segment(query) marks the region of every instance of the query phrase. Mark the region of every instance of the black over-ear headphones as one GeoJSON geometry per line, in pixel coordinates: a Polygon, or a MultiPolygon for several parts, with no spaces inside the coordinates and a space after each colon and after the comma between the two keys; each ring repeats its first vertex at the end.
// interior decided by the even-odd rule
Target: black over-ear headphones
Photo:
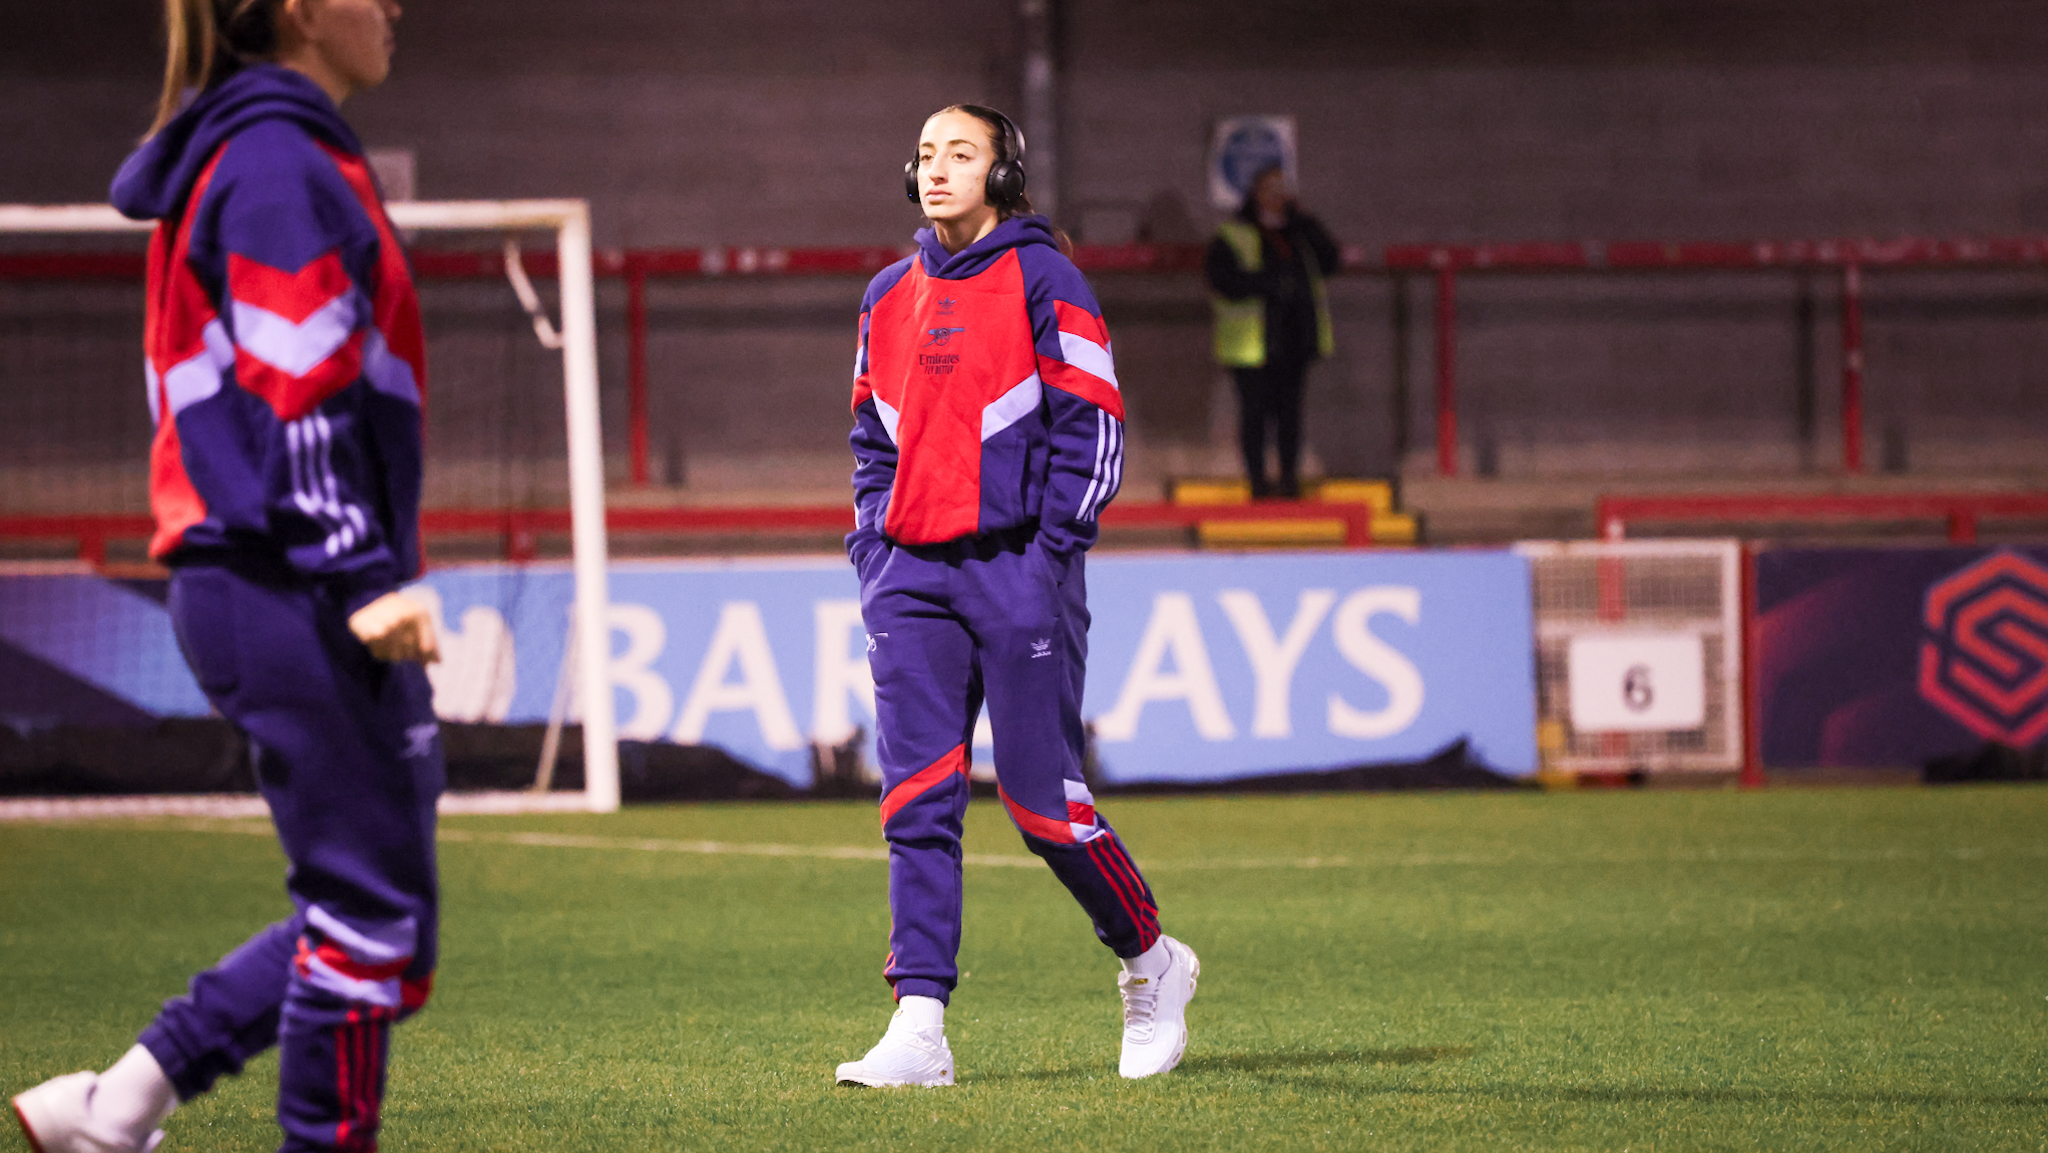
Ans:
{"type": "MultiPolygon", "coordinates": [[[[1023,196],[1027,181],[1026,169],[1023,162],[1026,149],[1024,135],[1005,114],[991,107],[962,103],[957,109],[996,126],[997,138],[995,145],[998,158],[991,165],[986,176],[984,194],[988,203],[999,208],[1014,208],[1023,196]]],[[[904,167],[906,197],[914,204],[921,204],[918,182],[919,159],[914,156],[904,167]]]]}

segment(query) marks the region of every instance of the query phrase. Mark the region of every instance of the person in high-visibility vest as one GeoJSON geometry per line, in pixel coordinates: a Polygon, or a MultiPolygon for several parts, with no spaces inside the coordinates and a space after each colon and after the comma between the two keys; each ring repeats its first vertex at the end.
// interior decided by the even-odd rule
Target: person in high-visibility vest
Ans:
{"type": "Polygon", "coordinates": [[[1218,363],[1232,370],[1240,403],[1240,444],[1254,497],[1298,497],[1301,424],[1307,368],[1315,359],[1332,355],[1335,341],[1324,279],[1339,269],[1340,252],[1321,223],[1298,207],[1282,170],[1276,166],[1263,170],[1253,182],[1236,217],[1220,225],[1206,255],[1206,272],[1213,291],[1215,357],[1218,363]],[[1268,426],[1277,441],[1278,479],[1269,482],[1265,464],[1268,426]]]}

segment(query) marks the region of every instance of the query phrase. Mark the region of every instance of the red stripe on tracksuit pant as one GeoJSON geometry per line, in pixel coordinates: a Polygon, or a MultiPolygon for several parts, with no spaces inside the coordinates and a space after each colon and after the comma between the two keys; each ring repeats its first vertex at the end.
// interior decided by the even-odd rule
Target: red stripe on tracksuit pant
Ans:
{"type": "Polygon", "coordinates": [[[1150,908],[1149,902],[1132,886],[1130,877],[1124,874],[1112,857],[1107,839],[1088,844],[1090,856],[1099,870],[1108,880],[1131,920],[1138,925],[1141,950],[1148,949],[1158,934],[1156,911],[1150,908]]]}
{"type": "Polygon", "coordinates": [[[880,817],[882,827],[886,831],[892,817],[905,806],[935,786],[948,782],[954,776],[965,777],[969,771],[968,747],[963,742],[930,766],[889,788],[882,799],[880,817]]]}
{"type": "Polygon", "coordinates": [[[982,535],[935,546],[895,546],[872,560],[862,593],[877,692],[878,744],[886,800],[884,831],[890,847],[891,955],[886,971],[898,997],[917,994],[947,1001],[956,983],[962,897],[960,837],[969,784],[948,758],[965,753],[985,697],[996,742],[993,758],[1004,801],[1031,851],[1046,861],[1092,919],[1098,936],[1119,956],[1137,956],[1158,937],[1155,900],[1115,834],[1100,814],[1076,831],[1067,782],[1080,782],[1084,735],[1080,714],[1088,625],[1083,558],[1062,561],[1043,553],[1028,532],[982,535]]]}

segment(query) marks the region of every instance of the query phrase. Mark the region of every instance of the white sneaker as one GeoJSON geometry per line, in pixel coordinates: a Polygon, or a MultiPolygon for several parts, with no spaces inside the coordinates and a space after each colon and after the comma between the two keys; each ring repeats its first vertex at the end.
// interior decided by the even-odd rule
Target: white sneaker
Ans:
{"type": "Polygon", "coordinates": [[[53,1078],[12,1098],[16,1115],[33,1153],[151,1153],[164,1138],[163,1130],[155,1130],[137,1142],[126,1134],[94,1121],[91,1104],[100,1075],[88,1070],[53,1078]]]}
{"type": "Polygon", "coordinates": [[[1166,946],[1171,959],[1164,974],[1149,979],[1127,971],[1119,974],[1118,984],[1124,1007],[1124,1028],[1119,1072],[1122,1077],[1136,1079],[1167,1072],[1176,1066],[1184,1054],[1189,1035],[1185,1019],[1186,1007],[1195,992],[1201,964],[1191,948],[1171,937],[1161,936],[1158,941],[1166,946]]]}
{"type": "Polygon", "coordinates": [[[876,1087],[918,1086],[929,1087],[954,1085],[953,1060],[942,1030],[917,1031],[892,1028],[861,1060],[839,1064],[835,1075],[837,1084],[876,1087]]]}

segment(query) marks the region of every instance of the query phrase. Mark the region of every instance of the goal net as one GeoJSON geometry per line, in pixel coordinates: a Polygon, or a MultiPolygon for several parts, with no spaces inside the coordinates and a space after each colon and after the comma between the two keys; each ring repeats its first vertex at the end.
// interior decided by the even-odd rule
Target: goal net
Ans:
{"type": "Polygon", "coordinates": [[[1734,540],[1656,540],[1619,542],[1524,542],[1515,548],[1531,560],[1538,671],[1538,746],[1546,771],[1571,774],[1594,772],[1733,772],[1741,769],[1744,753],[1741,681],[1741,549],[1734,540]]]}
{"type": "MultiPolygon", "coordinates": [[[[522,667],[562,671],[557,696],[581,715],[585,803],[598,812],[617,808],[620,790],[608,658],[604,449],[601,431],[589,208],[580,200],[393,202],[388,214],[411,250],[428,341],[426,509],[430,566],[502,556],[509,548],[492,527],[504,513],[567,507],[569,530],[561,540],[519,542],[519,557],[562,553],[575,575],[555,654],[520,654],[522,667]]],[[[146,578],[147,462],[152,426],[141,363],[143,248],[149,226],[126,220],[108,206],[0,206],[0,566],[16,582],[0,600],[0,677],[19,690],[0,702],[0,739],[66,717],[59,690],[75,675],[85,714],[99,719],[177,716],[193,696],[174,684],[95,700],[94,654],[147,649],[139,634],[165,628],[147,612],[124,614],[122,599],[56,616],[30,603],[51,595],[79,607],[100,595],[76,560],[100,566],[100,578],[146,578]],[[29,572],[73,581],[62,593],[25,591],[29,572]]],[[[444,721],[501,721],[506,692],[492,682],[495,669],[510,667],[508,634],[465,636],[462,620],[449,620],[449,659],[429,670],[444,721]]],[[[494,582],[513,597],[517,580],[494,582]]]]}

